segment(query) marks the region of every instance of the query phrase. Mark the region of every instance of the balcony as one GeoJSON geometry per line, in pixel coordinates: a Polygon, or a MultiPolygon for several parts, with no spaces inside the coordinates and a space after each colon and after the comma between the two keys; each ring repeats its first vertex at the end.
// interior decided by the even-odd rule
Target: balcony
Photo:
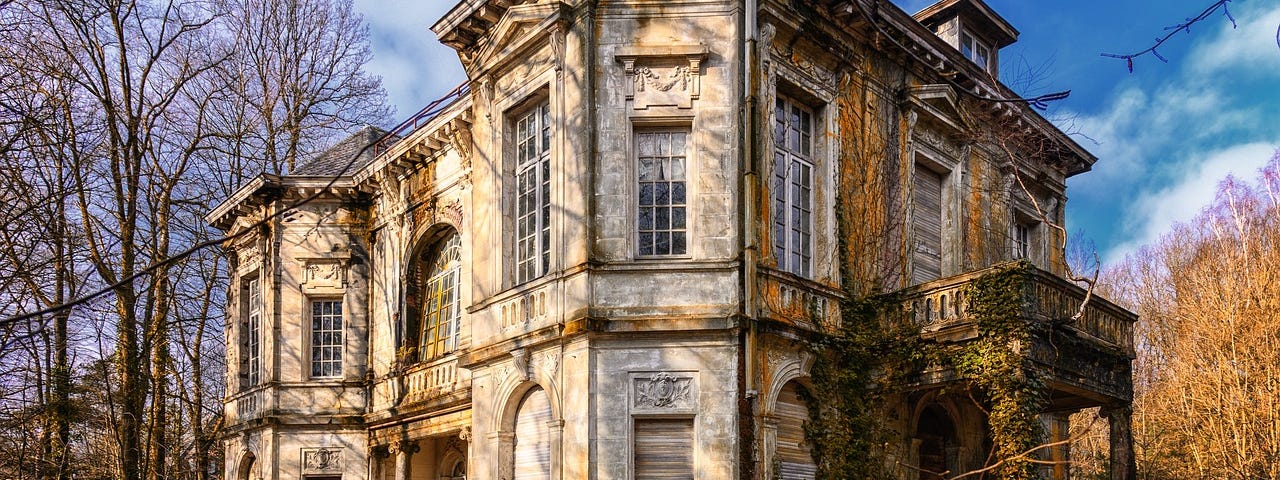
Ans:
{"type": "Polygon", "coordinates": [[[408,404],[423,402],[445,396],[460,390],[461,384],[457,356],[448,356],[443,358],[411,366],[406,369],[403,375],[404,398],[403,403],[408,404]]]}
{"type": "MultiPolygon", "coordinates": [[[[1134,357],[1133,326],[1137,319],[1136,315],[1096,295],[1089,295],[1086,303],[1086,290],[1049,272],[1033,268],[1020,276],[1022,303],[1019,316],[1023,321],[1038,323],[1029,352],[1029,358],[1042,370],[1048,372],[1054,401],[1064,408],[1132,397],[1129,362],[1134,357]]],[[[893,325],[913,324],[924,338],[941,343],[956,343],[968,341],[979,336],[977,322],[969,314],[971,285],[984,275],[1000,271],[1003,265],[933,281],[897,292],[897,308],[890,307],[883,318],[893,325]]],[[[939,371],[935,381],[944,381],[949,375],[939,371]]]]}

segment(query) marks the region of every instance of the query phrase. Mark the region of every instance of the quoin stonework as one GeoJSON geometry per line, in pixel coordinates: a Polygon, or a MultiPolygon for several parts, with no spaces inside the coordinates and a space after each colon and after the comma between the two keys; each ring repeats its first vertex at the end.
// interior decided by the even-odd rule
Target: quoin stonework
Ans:
{"type": "MultiPolygon", "coordinates": [[[[1035,112],[1015,95],[997,80],[999,50],[1015,41],[1019,32],[980,0],[944,0],[913,15],[881,0],[681,0],[465,0],[431,27],[443,43],[455,49],[470,81],[390,133],[367,127],[285,176],[262,175],[216,208],[207,219],[234,237],[224,245],[233,264],[228,298],[225,475],[227,479],[812,479],[817,471],[805,433],[815,338],[838,322],[845,296],[896,293],[897,306],[884,322],[906,322],[935,344],[963,344],[978,335],[966,308],[966,285],[1013,259],[1035,266],[1024,279],[1021,321],[1052,323],[1071,349],[1035,337],[1024,345],[1028,365],[1045,372],[1044,443],[1066,439],[1069,413],[1101,406],[1111,429],[1113,479],[1133,476],[1128,410],[1131,399],[1132,315],[1064,279],[1065,178],[1088,171],[1097,159],[1035,112]]],[[[888,469],[909,480],[982,468],[990,450],[987,416],[946,368],[926,368],[900,384],[885,415],[893,434],[881,453],[888,469]]],[[[1046,478],[1067,479],[1066,445],[1037,451],[1046,478]]]]}

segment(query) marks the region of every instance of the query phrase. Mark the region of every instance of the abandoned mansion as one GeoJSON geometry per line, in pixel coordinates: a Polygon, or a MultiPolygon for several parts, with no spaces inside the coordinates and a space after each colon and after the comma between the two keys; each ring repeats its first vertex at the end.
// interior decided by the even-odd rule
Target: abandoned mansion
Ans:
{"type": "MultiPolygon", "coordinates": [[[[910,332],[911,345],[934,352],[961,352],[973,345],[994,345],[1036,389],[1034,408],[1034,477],[1068,479],[1070,414],[1098,406],[1110,444],[1111,479],[1134,478],[1130,418],[1133,315],[1068,280],[1064,223],[1066,178],[1089,171],[1097,159],[1035,111],[1042,99],[1022,99],[998,80],[999,55],[1020,33],[981,0],[943,0],[911,15],[885,0],[462,0],[430,28],[456,51],[469,81],[389,133],[369,126],[283,176],[261,174],[206,217],[226,234],[231,268],[226,327],[225,478],[232,479],[812,479],[828,469],[815,422],[835,391],[819,372],[841,353],[821,341],[855,320],[851,305],[876,304],[869,328],[910,332]],[[993,322],[987,286],[1012,277],[1013,311],[993,322]],[[993,328],[1026,334],[1000,343],[993,328]]],[[[995,419],[996,389],[938,353],[900,369],[868,364],[872,393],[884,403],[867,462],[903,480],[940,479],[989,467],[1006,455],[1007,419],[995,419]]]]}

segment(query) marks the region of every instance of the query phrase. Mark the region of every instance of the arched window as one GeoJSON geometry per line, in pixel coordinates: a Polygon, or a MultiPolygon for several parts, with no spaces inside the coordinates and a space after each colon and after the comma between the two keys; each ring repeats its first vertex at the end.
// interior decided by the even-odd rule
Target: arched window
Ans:
{"type": "Polygon", "coordinates": [[[461,247],[459,235],[454,233],[439,243],[423,277],[420,309],[421,315],[418,352],[420,361],[428,360],[456,350],[460,339],[461,319],[459,290],[461,258],[461,247]]]}

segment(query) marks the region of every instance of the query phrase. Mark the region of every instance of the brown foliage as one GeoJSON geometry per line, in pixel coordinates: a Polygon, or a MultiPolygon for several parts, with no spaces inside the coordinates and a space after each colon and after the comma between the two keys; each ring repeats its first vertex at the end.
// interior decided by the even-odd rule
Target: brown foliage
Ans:
{"type": "Polygon", "coordinates": [[[1179,225],[1153,245],[1144,248],[1111,272],[1113,294],[1142,316],[1136,334],[1140,353],[1135,365],[1135,434],[1142,478],[1193,478],[1280,479],[1280,206],[1280,152],[1252,184],[1229,178],[1221,184],[1217,199],[1191,222],[1179,225]]]}

